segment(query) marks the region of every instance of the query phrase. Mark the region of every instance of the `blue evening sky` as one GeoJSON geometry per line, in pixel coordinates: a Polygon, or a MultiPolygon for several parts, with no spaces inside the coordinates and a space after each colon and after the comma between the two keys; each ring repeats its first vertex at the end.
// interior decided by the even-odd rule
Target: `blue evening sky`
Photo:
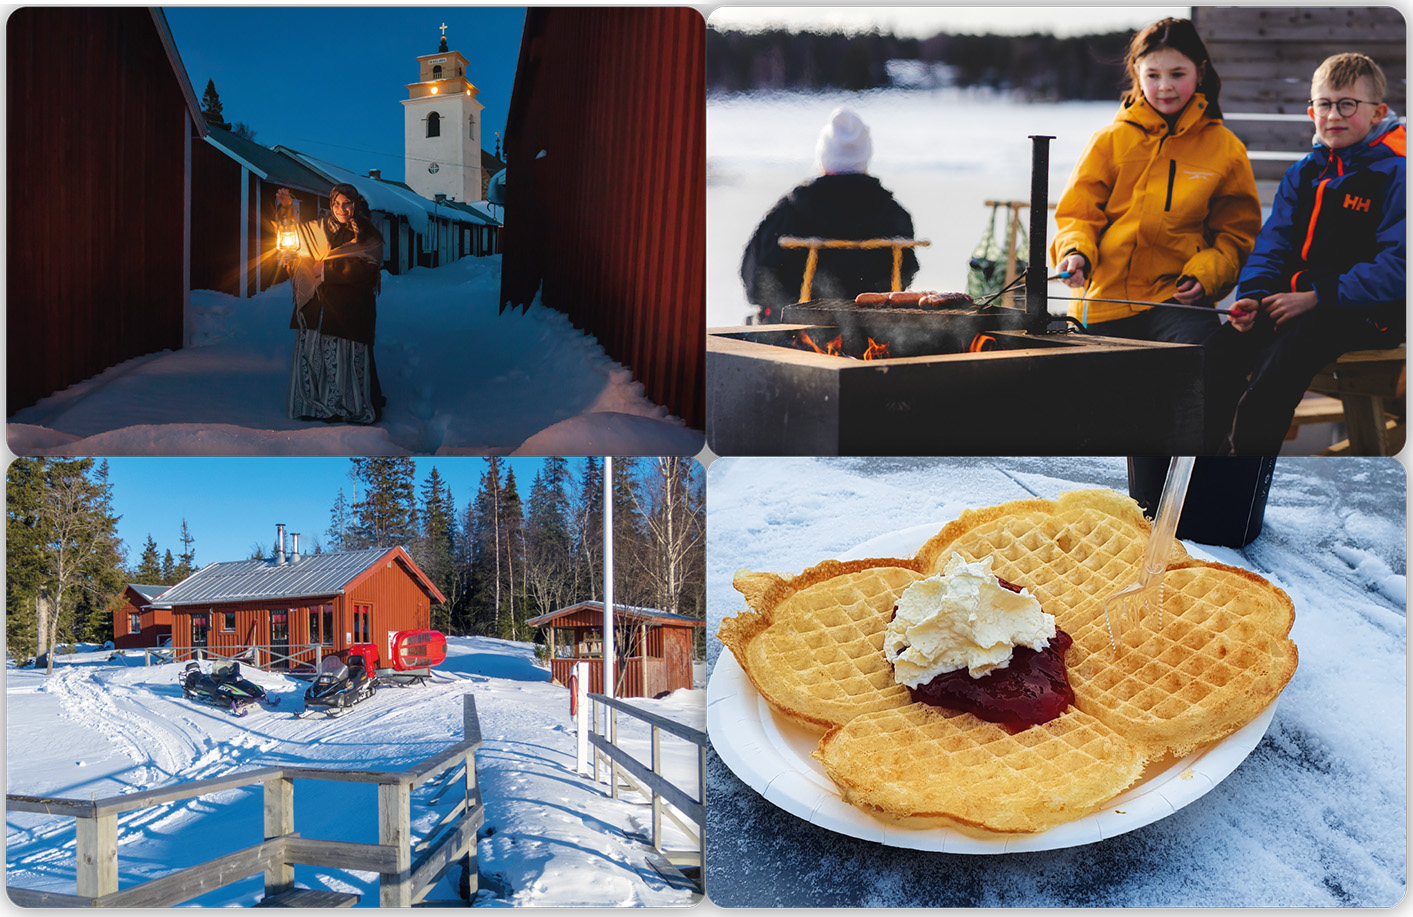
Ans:
{"type": "Polygon", "coordinates": [[[448,50],[461,52],[469,61],[468,76],[484,105],[483,146],[493,152],[496,132],[504,132],[525,15],[524,7],[218,7],[170,6],[163,9],[198,100],[213,79],[228,123],[246,122],[254,129],[256,142],[266,146],[283,144],[365,175],[370,168],[381,169],[385,180],[404,180],[404,125],[402,100],[408,97],[406,85],[418,79],[417,56],[437,52],[442,23],[447,25],[448,50]]]}
{"type": "MultiPolygon", "coordinates": [[[[311,552],[316,539],[327,548],[330,513],[340,488],[351,503],[355,486],[347,474],[353,465],[347,457],[172,458],[112,457],[108,460],[115,512],[122,516],[117,529],[128,550],[128,565],[136,566],[149,533],[157,543],[159,554],[170,548],[174,557],[181,551],[180,532],[184,517],[193,536],[198,567],[214,562],[247,559],[255,542],[268,547],[275,541],[277,523],[285,523],[286,532],[301,532],[301,551],[311,552]]],[[[487,462],[477,457],[414,458],[417,495],[433,465],[451,486],[458,516],[476,493],[487,462]]],[[[517,489],[523,501],[528,501],[530,488],[544,461],[540,458],[505,458],[515,472],[517,489]]],[[[570,467],[577,480],[582,471],[583,459],[571,458],[570,467]]]]}

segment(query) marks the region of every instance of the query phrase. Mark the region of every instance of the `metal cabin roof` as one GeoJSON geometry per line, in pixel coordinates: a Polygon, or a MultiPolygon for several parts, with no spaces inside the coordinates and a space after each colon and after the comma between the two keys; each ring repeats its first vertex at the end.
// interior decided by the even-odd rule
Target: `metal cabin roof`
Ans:
{"type": "Polygon", "coordinates": [[[297,562],[286,561],[282,566],[269,558],[211,564],[162,593],[156,606],[164,608],[189,605],[333,595],[342,593],[347,585],[385,556],[395,552],[397,548],[374,548],[359,551],[301,555],[297,562]]]}
{"type": "MultiPolygon", "coordinates": [[[[701,619],[651,608],[621,605],[614,603],[614,615],[624,617],[670,624],[678,623],[693,626],[705,626],[705,622],[701,619]]],[[[602,601],[593,600],[576,603],[529,619],[524,623],[529,626],[541,626],[551,623],[555,619],[580,611],[597,609],[601,615],[604,605],[602,601]]]]}
{"type": "Polygon", "coordinates": [[[166,585],[148,585],[129,583],[126,588],[132,589],[149,602],[156,598],[170,587],[166,585]]]}

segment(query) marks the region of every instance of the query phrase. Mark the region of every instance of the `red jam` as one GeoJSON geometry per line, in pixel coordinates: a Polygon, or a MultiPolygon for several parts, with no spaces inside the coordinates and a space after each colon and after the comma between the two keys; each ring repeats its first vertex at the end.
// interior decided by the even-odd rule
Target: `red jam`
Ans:
{"type": "MultiPolygon", "coordinates": [[[[913,701],[972,713],[981,719],[999,724],[1011,731],[1046,722],[1059,716],[1074,700],[1074,694],[1067,678],[1064,661],[1066,652],[1073,642],[1070,636],[1057,628],[1056,634],[1043,649],[1038,651],[1022,646],[1014,647],[1009,665],[973,679],[965,668],[945,673],[909,691],[913,701]]],[[[998,577],[998,583],[1014,592],[1020,592],[1020,588],[998,577]]]]}

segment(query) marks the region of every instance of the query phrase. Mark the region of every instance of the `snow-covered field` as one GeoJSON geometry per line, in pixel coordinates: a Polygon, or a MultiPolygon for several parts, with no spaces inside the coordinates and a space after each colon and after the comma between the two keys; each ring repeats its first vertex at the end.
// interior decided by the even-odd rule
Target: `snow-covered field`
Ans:
{"type": "Polygon", "coordinates": [[[501,256],[462,259],[439,269],[418,269],[401,276],[384,275],[378,306],[377,367],[388,402],[382,421],[370,427],[297,421],[286,417],[286,398],[293,333],[288,327],[292,298],[288,280],[246,300],[211,291],[193,290],[189,347],[137,357],[55,394],[9,417],[6,439],[15,454],[118,455],[378,455],[423,454],[632,455],[697,454],[705,437],[648,399],[627,368],[609,359],[595,338],[573,328],[566,316],[535,302],[527,312],[498,313],[501,256]]]}
{"type": "MultiPolygon", "coordinates": [[[[833,108],[850,105],[870,127],[874,154],[869,169],[912,215],[916,237],[932,244],[918,250],[920,270],[911,288],[964,291],[969,259],[991,214],[986,201],[1029,201],[1033,134],[1050,136],[1049,200],[1057,200],[1091,134],[1113,118],[1118,101],[1029,104],[983,90],[940,89],[928,91],[879,91],[859,93],[756,93],[708,98],[707,112],[707,327],[740,325],[749,311],[738,273],[742,252],[756,225],[775,201],[797,184],[818,173],[814,160],[815,140],[833,108]]],[[[1066,295],[1066,288],[1054,283],[1051,295],[1066,295]]],[[[1056,302],[1051,311],[1064,312],[1063,303],[1056,302]]]]}
{"type": "MultiPolygon", "coordinates": [[[[575,728],[568,711],[568,692],[533,663],[533,645],[479,637],[451,639],[448,657],[429,687],[385,689],[341,717],[297,717],[307,683],[286,676],[245,670],[281,703],[236,718],[227,711],[185,700],[177,684],[181,663],[142,667],[140,654],[111,660],[109,651],[61,656],[53,674],[10,666],[6,672],[7,793],[88,799],[128,793],[266,766],[288,765],[398,771],[425,759],[461,738],[464,694],[474,696],[484,741],[476,762],[487,817],[478,844],[481,886],[476,905],[683,906],[695,900],[689,891],[672,888],[647,866],[652,809],[633,796],[611,800],[607,788],[575,774],[575,728]]],[[[123,887],[257,843],[263,838],[259,786],[124,814],[119,817],[120,882],[123,887]]],[[[74,893],[75,820],[12,813],[7,816],[6,881],[12,885],[74,893]]],[[[376,795],[372,785],[298,780],[295,785],[295,829],[305,837],[377,843],[376,795]]],[[[378,903],[378,876],[297,865],[297,884],[361,893],[364,907],[378,903]]],[[[637,703],[662,716],[704,729],[704,691],[699,688],[637,703]]],[[[665,773],[680,787],[697,787],[697,747],[666,735],[662,743],[665,773]]],[[[216,906],[253,904],[264,890],[259,875],[208,893],[192,903],[216,906]]],[[[643,761],[651,761],[649,729],[642,722],[619,716],[620,742],[643,761]]],[[[440,815],[414,793],[413,830],[420,837],[440,815]]],[[[460,868],[454,868],[428,898],[452,902],[460,868]]],[[[672,849],[690,846],[680,834],[668,840],[672,849]]]]}

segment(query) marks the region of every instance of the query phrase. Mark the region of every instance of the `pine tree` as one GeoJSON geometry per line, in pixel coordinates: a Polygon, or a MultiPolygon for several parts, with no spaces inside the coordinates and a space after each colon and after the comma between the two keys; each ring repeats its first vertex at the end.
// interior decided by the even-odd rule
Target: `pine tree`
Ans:
{"type": "Polygon", "coordinates": [[[636,492],[637,460],[632,458],[614,458],[613,463],[613,480],[611,489],[613,502],[614,599],[616,603],[643,606],[651,605],[650,589],[646,588],[648,553],[644,547],[644,522],[636,492]]]}
{"type": "Polygon", "coordinates": [[[223,107],[213,79],[208,79],[208,84],[202,96],[201,105],[202,114],[205,121],[212,126],[229,129],[230,125],[223,120],[223,107]]]}
{"type": "Polygon", "coordinates": [[[526,524],[526,569],[527,591],[533,606],[529,613],[545,613],[568,605],[572,563],[573,541],[570,530],[571,509],[568,493],[571,476],[566,458],[548,456],[533,481],[526,524]]]}
{"type": "Polygon", "coordinates": [[[456,530],[455,514],[450,491],[434,465],[423,485],[421,493],[421,531],[415,557],[418,564],[449,601],[432,607],[432,627],[445,632],[452,631],[452,597],[455,593],[454,582],[456,576],[455,551],[456,530]]]}
{"type": "Polygon", "coordinates": [[[591,457],[586,459],[578,494],[574,503],[574,538],[570,593],[574,601],[601,599],[603,528],[603,472],[601,460],[591,457]]]}
{"type": "Polygon", "coordinates": [[[138,567],[132,573],[133,581],[140,584],[148,584],[155,585],[164,583],[158,546],[149,532],[143,548],[138,567]]]}
{"type": "Polygon", "coordinates": [[[186,520],[183,516],[179,541],[182,545],[182,552],[178,555],[174,576],[173,583],[179,582],[194,573],[197,569],[195,552],[193,546],[195,540],[190,531],[186,520]]]}
{"type": "Polygon", "coordinates": [[[170,549],[166,549],[161,566],[161,578],[159,583],[169,585],[176,582],[175,575],[176,565],[175,560],[170,549]]]}
{"type": "Polygon", "coordinates": [[[473,514],[471,573],[475,591],[471,597],[472,611],[478,633],[500,635],[502,604],[505,586],[504,575],[504,498],[500,459],[494,456],[486,459],[486,470],[481,477],[473,514]]]}
{"type": "Polygon", "coordinates": [[[342,489],[340,489],[331,512],[330,525],[326,533],[329,537],[330,549],[337,552],[351,550],[349,541],[352,525],[348,504],[342,489]]]}
{"type": "Polygon", "coordinates": [[[7,653],[18,661],[36,654],[38,617],[37,606],[46,577],[39,518],[39,510],[43,495],[44,459],[18,458],[10,465],[6,483],[6,611],[5,628],[7,653]]]}
{"type": "Polygon", "coordinates": [[[118,516],[114,514],[112,503],[112,486],[109,476],[109,467],[106,458],[92,474],[96,496],[94,506],[95,521],[100,533],[100,556],[85,567],[86,581],[76,600],[74,633],[77,638],[96,643],[101,643],[114,638],[113,610],[121,596],[126,582],[123,572],[125,550],[117,533],[118,516]]]}
{"type": "Polygon", "coordinates": [[[368,547],[387,548],[412,545],[417,539],[416,517],[415,466],[411,458],[373,457],[356,457],[352,459],[354,478],[364,485],[363,497],[353,505],[353,534],[357,549],[368,547]]]}
{"type": "Polygon", "coordinates": [[[502,514],[503,538],[507,587],[506,613],[502,623],[501,636],[517,640],[522,639],[522,622],[528,617],[525,612],[524,514],[513,469],[508,466],[503,495],[504,509],[502,514]]]}

